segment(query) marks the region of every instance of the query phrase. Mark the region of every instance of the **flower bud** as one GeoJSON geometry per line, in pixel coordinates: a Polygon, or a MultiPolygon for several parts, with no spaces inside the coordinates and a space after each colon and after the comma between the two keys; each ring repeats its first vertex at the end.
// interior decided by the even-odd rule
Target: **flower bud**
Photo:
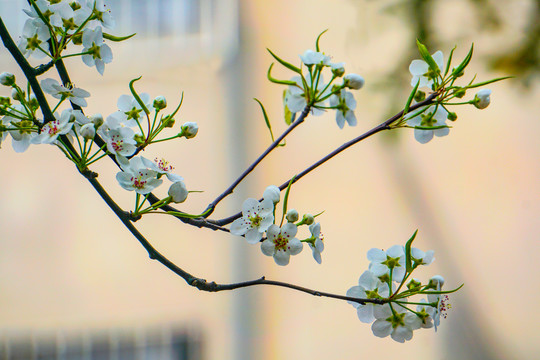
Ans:
{"type": "Polygon", "coordinates": [[[0,74],[0,84],[6,86],[13,86],[15,83],[15,78],[14,74],[8,72],[4,72],[0,74]]]}
{"type": "Polygon", "coordinates": [[[180,136],[184,136],[188,139],[192,138],[196,136],[198,132],[198,127],[197,123],[193,122],[187,122],[182,125],[181,130],[182,130],[180,136]]]}
{"type": "Polygon", "coordinates": [[[143,135],[139,134],[135,134],[133,138],[134,138],[135,141],[137,146],[141,146],[144,145],[145,141],[145,137],[143,135]]]}
{"type": "Polygon", "coordinates": [[[95,129],[99,128],[104,122],[103,116],[99,113],[98,113],[91,115],[89,118],[90,122],[94,125],[95,129]]]}
{"type": "Polygon", "coordinates": [[[489,89],[482,89],[477,92],[473,101],[474,106],[478,108],[479,109],[483,109],[489,106],[490,102],[490,98],[491,90],[489,89]]]}
{"type": "Polygon", "coordinates": [[[439,292],[444,283],[444,279],[443,277],[439,275],[434,275],[429,281],[429,287],[438,290],[439,292]]]}
{"type": "Polygon", "coordinates": [[[34,110],[38,109],[39,107],[39,103],[35,95],[33,94],[30,95],[29,103],[29,107],[34,110]]]}
{"type": "Polygon", "coordinates": [[[172,198],[172,201],[176,203],[181,203],[185,201],[187,199],[188,193],[186,186],[183,181],[175,181],[170,187],[168,193],[172,198]]]}
{"type": "Polygon", "coordinates": [[[269,185],[265,190],[263,194],[263,198],[271,200],[274,204],[278,203],[280,200],[280,190],[277,186],[273,185],[269,185]]]}
{"type": "Polygon", "coordinates": [[[466,89],[462,88],[460,88],[455,90],[454,90],[453,94],[458,98],[462,98],[464,97],[466,93],[466,89]]]}
{"type": "Polygon", "coordinates": [[[449,112],[448,115],[448,120],[453,121],[457,120],[458,117],[456,113],[454,112],[449,112]]]}
{"type": "Polygon", "coordinates": [[[310,225],[314,223],[314,216],[311,214],[306,214],[303,216],[302,223],[303,223],[307,225],[310,225]]]}
{"type": "Polygon", "coordinates": [[[154,99],[153,103],[153,107],[158,110],[161,110],[167,107],[167,102],[164,96],[158,96],[154,99]]]}
{"type": "Polygon", "coordinates": [[[19,101],[23,101],[25,96],[25,92],[23,90],[17,91],[17,89],[13,88],[11,93],[11,97],[15,100],[19,101]]]}
{"type": "Polygon", "coordinates": [[[356,90],[360,89],[364,86],[365,82],[364,78],[357,74],[355,74],[351,73],[353,74],[348,74],[344,76],[344,85],[349,88],[352,89],[356,90]]]}
{"type": "Polygon", "coordinates": [[[330,65],[334,76],[339,77],[343,76],[345,72],[344,63],[342,62],[338,63],[331,63],[330,65]]]}
{"type": "Polygon", "coordinates": [[[84,138],[88,140],[92,140],[95,136],[96,130],[95,132],[95,127],[93,123],[88,123],[84,125],[83,125],[80,130],[80,135],[84,138]]]}
{"type": "Polygon", "coordinates": [[[11,99],[8,97],[0,96],[0,106],[7,106],[11,105],[11,99]]]}
{"type": "Polygon", "coordinates": [[[424,91],[418,90],[417,91],[415,95],[414,94],[414,99],[416,102],[420,102],[424,100],[426,95],[424,91]]]}
{"type": "Polygon", "coordinates": [[[171,128],[173,127],[175,123],[175,119],[169,115],[162,119],[162,123],[164,127],[171,128]]]}
{"type": "Polygon", "coordinates": [[[286,218],[288,222],[292,222],[293,223],[297,221],[298,221],[299,217],[298,211],[294,209],[289,209],[291,210],[287,211],[286,218]]]}

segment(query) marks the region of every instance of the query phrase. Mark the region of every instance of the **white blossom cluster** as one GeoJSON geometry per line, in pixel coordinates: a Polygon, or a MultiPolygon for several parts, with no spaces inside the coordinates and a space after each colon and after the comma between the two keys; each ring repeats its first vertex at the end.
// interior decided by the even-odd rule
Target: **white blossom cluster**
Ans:
{"type": "Polygon", "coordinates": [[[413,278],[407,281],[412,271],[419,266],[426,266],[434,261],[434,251],[425,252],[413,247],[410,252],[412,268],[407,272],[405,248],[399,244],[391,247],[386,251],[374,248],[368,251],[367,257],[370,262],[369,268],[360,277],[357,285],[350,288],[347,292],[347,296],[362,299],[373,299],[384,300],[382,304],[370,303],[361,304],[353,301],[348,302],[356,308],[359,320],[364,323],[372,323],[372,330],[375,336],[384,337],[390,335],[392,339],[398,342],[404,342],[412,339],[414,330],[422,328],[435,328],[439,325],[441,316],[446,317],[446,311],[449,306],[447,294],[440,294],[444,279],[438,275],[431,278],[428,284],[423,284],[418,280],[413,278]],[[419,295],[424,294],[428,296],[418,302],[410,303],[408,298],[413,295],[419,295]],[[408,290],[398,292],[405,284],[408,290]],[[410,305],[416,305],[415,309],[410,305]]]}
{"type": "Polygon", "coordinates": [[[82,60],[86,65],[91,67],[95,66],[98,72],[103,76],[105,64],[112,62],[112,52],[109,46],[104,43],[102,26],[112,30],[115,26],[115,22],[104,0],[58,0],[54,1],[42,0],[34,0],[35,6],[23,11],[30,17],[25,22],[21,36],[18,42],[18,48],[27,57],[33,56],[40,59],[46,57],[55,58],[62,49],[60,45],[64,47],[70,43],[81,47],[82,60]],[[54,48],[48,46],[51,39],[56,40],[54,48]]]}
{"type": "Polygon", "coordinates": [[[297,255],[302,251],[304,242],[308,243],[312,251],[314,259],[320,264],[322,262],[321,253],[324,249],[323,236],[320,230],[320,223],[314,223],[314,215],[305,214],[299,222],[299,216],[297,211],[293,209],[286,212],[285,216],[287,223],[279,226],[275,224],[275,207],[280,201],[280,190],[276,185],[271,185],[265,189],[261,202],[253,198],[249,198],[245,200],[242,206],[242,216],[234,221],[231,225],[230,230],[231,234],[245,237],[246,241],[251,244],[261,243],[261,249],[263,253],[268,256],[273,256],[275,262],[279,265],[284,266],[289,263],[291,255],[297,255]],[[301,241],[296,236],[300,225],[309,225],[310,237],[301,241]],[[262,239],[265,232],[266,238],[262,239]]]}

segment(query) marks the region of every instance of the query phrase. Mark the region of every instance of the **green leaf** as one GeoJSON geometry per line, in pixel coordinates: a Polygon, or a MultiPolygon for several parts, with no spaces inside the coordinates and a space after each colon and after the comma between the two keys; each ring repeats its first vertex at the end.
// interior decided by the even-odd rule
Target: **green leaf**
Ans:
{"type": "Polygon", "coordinates": [[[299,74],[302,74],[301,69],[283,60],[276,55],[269,49],[267,47],[268,52],[281,64],[287,68],[299,74]]]}
{"type": "Polygon", "coordinates": [[[288,125],[289,125],[293,122],[293,118],[294,114],[292,113],[288,107],[285,102],[286,94],[287,94],[287,90],[284,90],[283,93],[284,112],[284,114],[285,123],[288,125]]]}
{"type": "Polygon", "coordinates": [[[319,34],[316,40],[316,51],[319,52],[320,52],[319,42],[321,37],[324,33],[328,31],[328,29],[325,30],[319,34]]]}
{"type": "Polygon", "coordinates": [[[283,212],[281,221],[280,226],[280,228],[282,224],[285,216],[287,212],[288,199],[289,195],[290,189],[296,177],[296,175],[294,175],[289,182],[284,197],[283,208],[283,212]]]}
{"type": "Polygon", "coordinates": [[[420,80],[418,80],[415,86],[410,94],[404,109],[403,112],[403,116],[405,116],[409,111],[410,106],[415,95],[419,86],[419,84],[420,80]]]}
{"type": "Polygon", "coordinates": [[[269,130],[271,137],[273,143],[275,141],[271,127],[271,125],[265,109],[262,103],[256,98],[253,99],[260,105],[266,125],[269,130]]]}
{"type": "Polygon", "coordinates": [[[461,63],[461,64],[456,67],[452,72],[452,76],[455,76],[463,72],[463,71],[469,63],[472,57],[473,53],[474,43],[473,43],[468,53],[464,59],[461,63]]]}
{"type": "Polygon", "coordinates": [[[411,247],[412,243],[416,236],[418,231],[418,228],[413,234],[409,240],[407,242],[405,246],[406,269],[406,270],[409,274],[412,270],[412,264],[411,247]]]}
{"type": "Polygon", "coordinates": [[[295,82],[291,80],[280,80],[276,79],[271,76],[271,70],[274,64],[275,63],[272,63],[269,68],[267,74],[267,79],[273,83],[274,83],[286,85],[297,85],[296,82],[295,82]]]}
{"type": "Polygon", "coordinates": [[[151,112],[146,108],[146,106],[140,98],[138,94],[136,92],[133,86],[134,82],[139,80],[143,77],[141,76],[137,78],[130,81],[129,86],[131,92],[137,102],[145,112],[147,115],[151,112]]]}
{"type": "Polygon", "coordinates": [[[467,89],[472,88],[474,88],[482,86],[499,81],[501,81],[507,79],[514,78],[514,76],[504,76],[506,77],[502,77],[486,81],[475,84],[470,85],[466,86],[467,89]]]}
{"type": "Polygon", "coordinates": [[[114,36],[110,34],[106,33],[103,33],[103,38],[115,42],[120,42],[128,39],[136,35],[136,33],[130,34],[132,35],[122,36],[114,36]]]}
{"type": "Polygon", "coordinates": [[[169,115],[170,118],[174,117],[180,108],[183,102],[184,96],[184,92],[182,91],[181,95],[181,99],[178,105],[175,109],[172,114],[169,115]]]}
{"type": "Polygon", "coordinates": [[[431,69],[436,72],[440,72],[440,70],[437,64],[427,49],[425,45],[423,45],[417,38],[417,45],[421,56],[431,69]]]}
{"type": "Polygon", "coordinates": [[[447,62],[445,70],[444,77],[448,74],[450,67],[453,56],[453,54],[456,48],[456,46],[454,46],[454,47],[451,51],[447,62]]]}

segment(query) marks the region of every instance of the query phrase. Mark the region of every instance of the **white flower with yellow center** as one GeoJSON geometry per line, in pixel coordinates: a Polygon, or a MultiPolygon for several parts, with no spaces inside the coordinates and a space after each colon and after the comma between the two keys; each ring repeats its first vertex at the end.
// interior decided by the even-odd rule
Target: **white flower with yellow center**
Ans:
{"type": "Polygon", "coordinates": [[[261,240],[263,232],[267,230],[273,223],[274,219],[273,211],[275,207],[271,199],[265,199],[260,202],[253,198],[247,198],[242,205],[242,217],[232,222],[230,230],[231,234],[245,237],[248,243],[255,244],[261,240]]]}
{"type": "Polygon", "coordinates": [[[288,264],[290,259],[290,255],[297,255],[303,250],[303,244],[295,236],[297,232],[297,226],[292,223],[287,223],[281,228],[274,224],[270,226],[267,232],[267,239],[262,242],[261,247],[262,253],[268,256],[273,256],[275,262],[279,265],[284,266],[288,264]]]}

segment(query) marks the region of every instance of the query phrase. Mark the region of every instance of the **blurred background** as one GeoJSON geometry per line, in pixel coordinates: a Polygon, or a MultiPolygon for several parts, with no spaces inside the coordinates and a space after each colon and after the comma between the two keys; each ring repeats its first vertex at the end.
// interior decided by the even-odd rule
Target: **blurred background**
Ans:
{"type": "MultiPolygon", "coordinates": [[[[418,359],[534,359],[540,350],[537,338],[539,282],[540,176],[538,57],[540,2],[531,0],[386,1],[352,0],[249,1],[245,0],[109,0],[116,22],[115,35],[138,34],[130,41],[112,45],[114,61],[106,66],[104,77],[75,57],[65,61],[73,83],[93,94],[85,113],[113,113],[119,96],[129,93],[128,81],[142,75],[136,90],[166,97],[171,108],[186,94],[176,122],[197,121],[201,129],[196,139],[157,144],[142,154],[149,158],[165,156],[194,191],[180,209],[196,214],[229,185],[271,142],[254,96],[264,102],[276,134],[285,129],[281,99],[283,88],[266,81],[266,72],[272,60],[265,48],[296,64],[305,49],[313,49],[316,35],[328,28],[320,43],[322,50],[366,78],[366,86],[356,94],[358,127],[338,129],[333,113],[310,118],[287,138],[287,147],[277,149],[212,215],[220,219],[238,211],[245,197],[260,197],[268,184],[280,184],[346,141],[370,129],[401,109],[410,90],[408,64],[417,56],[415,38],[427,44],[432,53],[439,49],[447,56],[455,45],[455,62],[461,61],[474,41],[475,53],[463,82],[478,74],[479,81],[512,74],[516,78],[492,85],[492,105],[481,111],[469,105],[456,110],[459,116],[448,136],[421,146],[407,129],[371,137],[310,174],[293,187],[289,203],[301,213],[326,211],[320,218],[326,246],[322,265],[316,264],[307,248],[286,267],[279,267],[257,247],[231,235],[192,228],[170,218],[149,216],[136,224],[158,250],[194,275],[222,283],[254,279],[261,276],[343,295],[367,267],[366,250],[403,244],[418,227],[417,248],[435,250],[436,262],[416,275],[424,280],[437,273],[445,276],[447,288],[466,285],[450,298],[452,307],[437,332],[416,330],[413,340],[403,345],[373,336],[369,326],[358,321],[354,308],[344,302],[318,298],[281,288],[261,287],[218,293],[201,293],[150,258],[63,155],[52,146],[33,146],[23,154],[15,154],[7,140],[0,151],[0,359],[349,359],[396,356],[418,359]]],[[[94,167],[102,183],[126,210],[133,206],[132,194],[122,190],[115,181],[116,167],[106,160],[94,167]]],[[[16,40],[26,17],[20,9],[24,1],[1,0],[0,14],[16,40]]],[[[5,48],[0,49],[0,71],[10,71],[23,78],[5,48]]],[[[291,74],[275,66],[275,77],[288,78],[291,74]]]]}

